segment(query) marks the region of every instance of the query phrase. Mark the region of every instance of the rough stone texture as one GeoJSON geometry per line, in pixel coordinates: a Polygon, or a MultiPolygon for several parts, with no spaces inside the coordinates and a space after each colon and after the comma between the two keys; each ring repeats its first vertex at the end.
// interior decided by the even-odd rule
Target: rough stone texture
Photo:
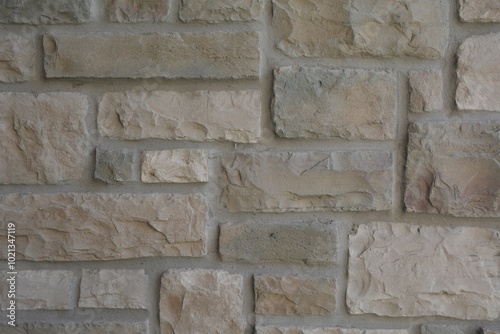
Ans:
{"type": "Polygon", "coordinates": [[[408,212],[427,213],[437,213],[469,217],[500,217],[500,167],[498,158],[500,153],[500,138],[498,134],[500,124],[495,122],[473,123],[412,123],[409,128],[409,135],[408,154],[406,168],[406,183],[405,204],[408,212]]]}
{"type": "Polygon", "coordinates": [[[141,176],[142,182],[149,183],[167,182],[176,183],[208,182],[208,156],[206,151],[193,149],[178,149],[174,150],[152,151],[143,153],[143,158],[141,170],[141,176]]]}
{"type": "Polygon", "coordinates": [[[17,35],[9,33],[5,34],[0,37],[0,82],[21,82],[29,80],[33,78],[36,53],[35,44],[35,38],[27,38],[17,35]]]}
{"type": "Polygon", "coordinates": [[[242,318],[242,311],[243,305],[242,294],[243,276],[222,271],[204,270],[173,270],[164,274],[161,279],[160,306],[160,321],[162,334],[191,333],[244,334],[244,324],[242,318]]]}
{"type": "Polygon", "coordinates": [[[410,111],[415,113],[426,112],[434,112],[441,111],[443,106],[442,87],[442,75],[440,71],[430,70],[423,70],[419,71],[410,71],[409,75],[410,93],[410,111]]]}
{"type": "Polygon", "coordinates": [[[91,21],[91,0],[5,0],[0,2],[0,23],[45,24],[83,23],[91,21]]]}
{"type": "Polygon", "coordinates": [[[19,325],[17,322],[15,327],[8,325],[0,324],[0,333],[5,334],[28,334],[27,330],[24,325],[19,325]]]}
{"type": "Polygon", "coordinates": [[[46,334],[50,333],[59,334],[108,334],[112,333],[129,334],[142,334],[150,332],[148,322],[133,322],[113,323],[108,322],[104,323],[75,323],[53,324],[48,324],[38,323],[21,325],[25,332],[20,333],[33,334],[46,334]]]}
{"type": "Polygon", "coordinates": [[[44,35],[45,69],[47,78],[67,78],[84,77],[107,78],[147,78],[154,77],[177,78],[257,78],[260,70],[259,33],[255,32],[226,33],[222,32],[202,33],[128,33],[119,32],[115,33],[55,33],[44,35]]]}
{"type": "Polygon", "coordinates": [[[285,67],[275,71],[273,110],[276,127],[276,131],[279,136],[290,138],[321,138],[336,137],[350,139],[365,139],[382,140],[395,138],[395,120],[397,100],[397,87],[395,75],[387,72],[378,72],[362,70],[331,70],[320,68],[285,67]]]}
{"type": "Polygon", "coordinates": [[[438,58],[443,56],[447,45],[448,29],[447,0],[414,0],[410,1],[400,0],[307,0],[303,1],[291,0],[273,0],[273,25],[279,36],[278,48],[286,54],[293,57],[335,57],[349,55],[365,55],[386,57],[399,56],[407,56],[429,58],[438,58]]]}
{"type": "Polygon", "coordinates": [[[107,308],[130,309],[147,309],[147,289],[148,277],[143,270],[104,270],[83,270],[83,273],[80,288],[80,296],[78,306],[86,308],[107,308]]]}
{"type": "Polygon", "coordinates": [[[333,279],[324,277],[270,276],[265,275],[255,277],[255,313],[259,314],[284,315],[323,315],[332,314],[335,308],[335,297],[336,287],[333,279]]]}
{"type": "Polygon", "coordinates": [[[500,22],[500,2],[497,0],[459,0],[460,4],[460,17],[462,21],[471,22],[500,22]]]}
{"type": "Polygon", "coordinates": [[[336,231],[330,224],[312,223],[303,223],[299,225],[288,225],[247,223],[234,224],[228,223],[220,226],[219,251],[223,261],[235,261],[251,263],[272,262],[285,262],[312,265],[321,265],[334,263],[336,254],[336,231]]]}
{"type": "Polygon", "coordinates": [[[357,151],[355,152],[295,152],[244,154],[227,154],[222,160],[223,167],[220,184],[222,189],[221,199],[223,206],[233,212],[241,211],[262,212],[309,211],[353,211],[388,210],[391,206],[392,180],[392,157],[389,152],[377,151],[357,151]]]}
{"type": "Polygon", "coordinates": [[[410,333],[406,330],[384,330],[372,329],[374,330],[366,329],[336,328],[304,328],[284,327],[262,326],[257,326],[256,330],[256,334],[406,334],[410,333]]]}
{"type": "Polygon", "coordinates": [[[495,230],[467,227],[447,227],[425,226],[392,223],[375,223],[361,226],[351,234],[349,244],[349,260],[347,298],[347,306],[351,314],[373,313],[386,316],[429,316],[434,315],[452,317],[462,319],[496,319],[500,313],[500,259],[498,255],[500,248],[500,230],[495,230]]]}
{"type": "Polygon", "coordinates": [[[483,334],[500,334],[500,332],[496,331],[491,331],[487,330],[483,332],[485,333],[483,334]]]}
{"type": "Polygon", "coordinates": [[[500,49],[500,33],[481,36],[470,37],[464,41],[458,50],[458,67],[457,71],[458,79],[458,85],[456,95],[456,102],[459,109],[466,110],[477,110],[500,111],[500,64],[497,60],[500,49]]]}
{"type": "Polygon", "coordinates": [[[180,19],[185,22],[200,21],[204,21],[212,23],[218,23],[227,21],[236,22],[246,22],[258,20],[261,16],[264,4],[264,0],[182,0],[179,15],[180,19]]]}
{"type": "Polygon", "coordinates": [[[451,325],[447,324],[449,325],[422,325],[420,329],[420,334],[475,334],[478,332],[476,331],[473,332],[455,325],[451,325]]]}
{"type": "Polygon", "coordinates": [[[260,119],[261,111],[260,92],[252,90],[242,91],[205,91],[185,92],[181,93],[168,91],[112,93],[106,93],[99,106],[98,123],[99,129],[102,135],[116,139],[133,140],[151,138],[200,141],[211,140],[224,140],[245,143],[252,143],[257,142],[260,132],[260,119]]]}
{"type": "Polygon", "coordinates": [[[89,150],[88,136],[84,120],[88,110],[88,102],[86,97],[79,93],[63,93],[42,93],[37,96],[25,93],[0,93],[0,149],[0,184],[54,184],[74,181],[82,178],[87,162],[89,150]]]}
{"type": "Polygon", "coordinates": [[[128,23],[141,22],[162,22],[166,20],[168,11],[168,0],[108,0],[107,12],[109,21],[112,22],[128,23]]]}
{"type": "MultiPolygon", "coordinates": [[[[18,260],[51,261],[110,260],[155,256],[183,256],[198,257],[206,254],[205,239],[205,231],[207,207],[203,199],[196,195],[145,194],[72,194],[8,195],[0,196],[0,238],[6,238],[7,222],[14,222],[16,226],[16,251],[18,260]]],[[[6,259],[6,249],[0,248],[0,257],[6,259]]]]}
{"type": "Polygon", "coordinates": [[[107,183],[111,183],[127,181],[131,181],[133,178],[133,171],[136,161],[134,152],[128,149],[102,148],[97,148],[96,153],[96,166],[94,174],[94,178],[107,183]]]}

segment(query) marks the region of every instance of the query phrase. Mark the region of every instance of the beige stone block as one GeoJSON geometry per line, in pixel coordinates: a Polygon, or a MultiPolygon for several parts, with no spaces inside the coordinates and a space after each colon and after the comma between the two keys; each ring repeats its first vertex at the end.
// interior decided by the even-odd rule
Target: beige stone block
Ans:
{"type": "Polygon", "coordinates": [[[287,327],[261,326],[257,326],[256,330],[256,334],[409,334],[408,330],[395,330],[373,329],[362,329],[340,328],[335,328],[333,327],[329,328],[325,327],[321,328],[309,328],[287,327]]]}
{"type": "Polygon", "coordinates": [[[169,0],[143,0],[139,1],[135,0],[108,0],[107,9],[108,20],[111,22],[130,23],[143,22],[162,22],[166,20],[169,6],[169,0]]]}
{"type": "Polygon", "coordinates": [[[21,82],[30,80],[34,77],[34,73],[36,53],[35,41],[34,38],[26,38],[15,34],[7,33],[0,37],[0,82],[21,82]]]}
{"type": "Polygon", "coordinates": [[[378,315],[395,317],[408,316],[442,316],[468,320],[493,320],[499,317],[500,311],[500,259],[498,255],[500,247],[500,230],[466,227],[421,226],[398,223],[373,223],[360,226],[351,233],[349,240],[349,254],[347,300],[348,311],[352,314],[374,313],[378,315]]]}
{"type": "Polygon", "coordinates": [[[162,182],[179,183],[208,182],[208,156],[206,150],[188,149],[177,149],[175,150],[151,151],[143,152],[143,157],[141,171],[141,176],[142,182],[149,183],[158,183],[162,182]]]}
{"type": "Polygon", "coordinates": [[[91,21],[91,0],[8,0],[0,2],[0,23],[38,24],[50,24],[83,23],[91,21]]]}
{"type": "Polygon", "coordinates": [[[133,140],[151,138],[202,141],[224,140],[245,143],[256,143],[260,135],[260,119],[261,111],[260,92],[253,90],[243,91],[213,91],[177,92],[165,91],[143,92],[105,93],[99,105],[98,124],[101,134],[112,139],[133,140]]]}
{"type": "Polygon", "coordinates": [[[127,334],[142,334],[149,333],[149,326],[148,322],[127,322],[119,323],[106,322],[102,323],[75,323],[53,324],[49,324],[37,323],[24,325],[27,329],[27,334],[46,334],[50,333],[59,334],[108,334],[112,333],[127,334]]]}
{"type": "Polygon", "coordinates": [[[459,0],[460,6],[460,20],[468,22],[500,22],[500,2],[497,0],[459,0]]]}
{"type": "MultiPolygon", "coordinates": [[[[157,256],[181,256],[198,257],[206,255],[206,237],[205,233],[207,206],[203,198],[197,195],[139,194],[86,194],[71,193],[67,194],[43,194],[29,195],[13,194],[0,197],[0,238],[6,238],[8,221],[16,224],[16,251],[18,260],[45,261],[65,261],[110,260],[157,256]]],[[[0,249],[0,257],[5,259],[7,249],[0,249]]]]}
{"type": "Polygon", "coordinates": [[[187,333],[243,334],[245,325],[242,318],[242,310],[243,306],[242,291],[243,279],[241,275],[232,274],[222,271],[192,269],[194,270],[173,270],[165,273],[161,278],[160,307],[160,322],[162,334],[187,333]]]}
{"type": "Polygon", "coordinates": [[[442,94],[443,86],[442,81],[443,79],[440,71],[430,70],[422,70],[418,71],[410,71],[409,75],[410,93],[410,111],[415,113],[426,112],[439,112],[443,107],[443,99],[442,94]]]}
{"type": "Polygon", "coordinates": [[[264,0],[182,0],[180,7],[179,16],[182,21],[187,22],[197,21],[214,23],[227,22],[248,22],[258,20],[261,16],[264,4],[264,0]]]}

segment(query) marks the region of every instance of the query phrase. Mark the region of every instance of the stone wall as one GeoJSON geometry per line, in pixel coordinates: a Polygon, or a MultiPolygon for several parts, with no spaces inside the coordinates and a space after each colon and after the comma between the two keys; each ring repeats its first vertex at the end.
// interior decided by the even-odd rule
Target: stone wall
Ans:
{"type": "Polygon", "coordinates": [[[1,333],[250,334],[500,334],[500,1],[491,0],[1,0],[0,5],[0,282],[1,333]],[[16,328],[8,325],[14,300],[16,328]],[[15,245],[16,259],[9,258],[9,245],[15,245]],[[15,276],[15,298],[8,297],[13,286],[15,276]]]}

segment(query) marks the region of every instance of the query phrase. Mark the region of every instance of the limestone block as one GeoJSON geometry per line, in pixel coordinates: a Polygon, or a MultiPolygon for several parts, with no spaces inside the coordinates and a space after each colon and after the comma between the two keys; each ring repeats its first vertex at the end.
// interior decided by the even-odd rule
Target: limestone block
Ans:
{"type": "Polygon", "coordinates": [[[419,71],[410,71],[409,75],[410,93],[410,111],[415,113],[426,112],[440,112],[443,106],[442,87],[442,75],[440,71],[430,70],[421,70],[419,71]]]}
{"type": "Polygon", "coordinates": [[[460,17],[462,21],[471,22],[500,22],[500,3],[496,0],[459,0],[460,6],[460,17]]]}
{"type": "Polygon", "coordinates": [[[206,150],[188,149],[177,149],[175,150],[151,151],[143,152],[143,158],[141,170],[141,176],[142,182],[149,183],[157,183],[162,182],[179,183],[208,182],[208,156],[206,150]]]}
{"type": "Polygon", "coordinates": [[[133,169],[136,161],[134,152],[129,149],[117,148],[119,149],[111,148],[97,148],[96,153],[96,166],[94,174],[94,178],[107,183],[111,183],[127,181],[131,181],[133,178],[133,169]]]}
{"type": "Polygon", "coordinates": [[[139,1],[135,0],[108,0],[107,8],[108,20],[111,22],[130,23],[141,22],[162,22],[166,20],[169,6],[169,0],[143,0],[139,1]]]}
{"type": "Polygon", "coordinates": [[[203,22],[204,21],[212,23],[229,22],[248,22],[258,20],[261,16],[264,4],[264,0],[182,0],[179,15],[180,19],[185,22],[199,21],[203,22]]]}
{"type": "Polygon", "coordinates": [[[130,322],[116,323],[107,322],[103,323],[75,323],[53,324],[45,324],[39,323],[24,325],[27,329],[27,334],[45,334],[49,333],[66,334],[108,334],[112,333],[129,334],[144,334],[149,332],[149,326],[148,322],[130,322]]]}
{"type": "Polygon", "coordinates": [[[0,2],[0,23],[44,24],[84,23],[91,21],[91,0],[9,0],[0,2]]]}
{"type": "Polygon", "coordinates": [[[327,328],[328,327],[320,328],[304,328],[284,327],[262,326],[257,326],[256,334],[409,334],[408,330],[395,330],[363,329],[341,328],[333,328],[335,327],[327,328]]]}
{"type": "Polygon", "coordinates": [[[420,334],[472,334],[472,332],[460,327],[461,326],[449,325],[422,325],[420,329],[420,334]]]}
{"type": "Polygon", "coordinates": [[[27,81],[33,78],[36,54],[35,42],[34,38],[28,38],[13,34],[7,33],[0,36],[0,82],[20,82],[27,81]]]}

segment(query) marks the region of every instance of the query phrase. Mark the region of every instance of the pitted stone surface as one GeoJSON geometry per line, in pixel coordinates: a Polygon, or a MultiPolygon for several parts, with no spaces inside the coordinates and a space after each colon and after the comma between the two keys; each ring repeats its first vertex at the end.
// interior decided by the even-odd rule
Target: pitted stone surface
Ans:
{"type": "Polygon", "coordinates": [[[42,93],[37,96],[26,93],[0,93],[0,184],[50,184],[65,183],[82,179],[90,151],[87,132],[85,124],[85,119],[89,106],[87,97],[81,94],[61,92],[62,93],[42,93]]]}
{"type": "Polygon", "coordinates": [[[443,316],[470,320],[474,319],[495,320],[500,314],[500,230],[495,230],[470,227],[450,227],[422,226],[397,223],[374,223],[360,226],[350,235],[347,298],[348,311],[352,314],[374,313],[378,315],[397,317],[404,316],[443,316]]]}
{"type": "Polygon", "coordinates": [[[91,21],[91,0],[5,0],[0,3],[0,23],[44,24],[84,23],[91,21]]]}
{"type": "Polygon", "coordinates": [[[178,149],[174,150],[152,151],[143,152],[143,158],[141,170],[141,178],[144,183],[157,183],[161,182],[180,183],[203,182],[208,182],[208,156],[206,151],[194,149],[178,149]]]}
{"type": "Polygon", "coordinates": [[[221,202],[223,206],[232,212],[246,211],[255,212],[318,211],[355,211],[388,210],[391,206],[393,156],[389,152],[379,151],[368,151],[346,152],[298,152],[239,154],[229,154],[223,157],[222,162],[223,167],[220,184],[222,188],[221,202]]]}
{"type": "Polygon", "coordinates": [[[263,275],[255,277],[255,313],[266,315],[323,315],[332,314],[335,308],[335,298],[336,288],[334,280],[330,278],[324,277],[274,276],[263,275]]]}
{"type": "Polygon", "coordinates": [[[110,93],[105,94],[99,106],[98,123],[99,129],[102,135],[115,139],[131,140],[151,138],[202,141],[223,140],[245,143],[256,143],[260,135],[261,95],[259,91],[247,90],[243,91],[205,91],[185,92],[181,93],[168,91],[140,92],[110,93]]]}
{"type": "Polygon", "coordinates": [[[400,0],[306,0],[302,1],[292,0],[273,0],[273,25],[279,36],[278,48],[286,54],[293,57],[336,57],[350,55],[362,55],[386,57],[405,56],[428,58],[439,58],[443,56],[447,45],[448,31],[448,19],[447,0],[414,0],[410,1],[400,0]]]}
{"type": "Polygon", "coordinates": [[[94,78],[149,78],[153,77],[176,78],[259,78],[260,61],[259,44],[259,33],[253,32],[227,33],[223,32],[201,33],[131,33],[117,32],[115,33],[52,33],[44,36],[45,61],[44,66],[47,78],[73,78],[77,77],[94,78]]]}
{"type": "Polygon", "coordinates": [[[245,22],[254,21],[260,18],[263,10],[264,0],[182,0],[179,15],[180,19],[185,22],[200,21],[204,21],[212,23],[217,23],[229,21],[232,22],[245,22]]]}
{"type": "MultiPolygon", "coordinates": [[[[182,256],[199,257],[206,254],[205,231],[207,207],[203,199],[195,195],[144,194],[48,194],[26,195],[16,194],[0,196],[0,237],[6,240],[7,222],[16,223],[16,251],[18,260],[45,261],[65,261],[110,260],[156,256],[182,256]]],[[[0,257],[6,259],[6,249],[0,249],[0,257]]]]}
{"type": "Polygon", "coordinates": [[[497,0],[459,0],[460,4],[460,16],[461,20],[468,22],[500,22],[500,2],[497,0]]]}
{"type": "Polygon", "coordinates": [[[498,135],[500,124],[494,122],[474,123],[440,123],[414,123],[410,125],[407,162],[406,167],[406,183],[405,204],[408,212],[449,214],[454,216],[473,217],[500,217],[500,167],[499,163],[500,145],[500,139],[498,135]]]}
{"type": "Polygon", "coordinates": [[[422,112],[440,112],[443,106],[442,87],[442,75],[440,71],[430,70],[421,70],[419,71],[410,71],[409,75],[410,91],[410,108],[411,112],[419,113],[422,112]]]}
{"type": "Polygon", "coordinates": [[[390,330],[368,329],[335,328],[326,328],[328,327],[320,328],[304,328],[284,327],[262,326],[257,326],[256,330],[256,334],[409,334],[408,330],[390,330]]]}
{"type": "Polygon", "coordinates": [[[127,181],[131,181],[133,178],[133,170],[135,163],[135,155],[133,151],[129,149],[101,148],[97,148],[96,153],[96,167],[95,169],[94,178],[107,183],[111,183],[127,181]]]}
{"type": "Polygon", "coordinates": [[[147,289],[148,277],[143,270],[111,270],[103,269],[101,270],[83,270],[80,288],[80,296],[78,306],[85,308],[103,308],[126,309],[147,309],[147,289]]]}
{"type": "Polygon", "coordinates": [[[168,0],[143,0],[139,1],[135,0],[108,0],[107,12],[109,21],[114,22],[126,23],[145,22],[161,22],[166,20],[168,11],[168,0]]]}
{"type": "Polygon", "coordinates": [[[277,135],[288,138],[323,138],[336,137],[348,139],[367,139],[378,140],[393,139],[395,134],[395,120],[397,100],[397,85],[395,76],[388,72],[380,72],[361,70],[331,70],[316,68],[285,67],[275,71],[273,111],[277,135]]]}
{"type": "Polygon", "coordinates": [[[9,33],[0,36],[0,82],[20,82],[27,81],[33,78],[36,54],[35,41],[35,37],[29,38],[9,33]]]}
{"type": "Polygon", "coordinates": [[[162,334],[199,333],[240,334],[245,333],[242,315],[243,304],[242,295],[243,276],[222,271],[201,270],[173,270],[164,274],[161,279],[160,306],[160,322],[162,334]]]}

